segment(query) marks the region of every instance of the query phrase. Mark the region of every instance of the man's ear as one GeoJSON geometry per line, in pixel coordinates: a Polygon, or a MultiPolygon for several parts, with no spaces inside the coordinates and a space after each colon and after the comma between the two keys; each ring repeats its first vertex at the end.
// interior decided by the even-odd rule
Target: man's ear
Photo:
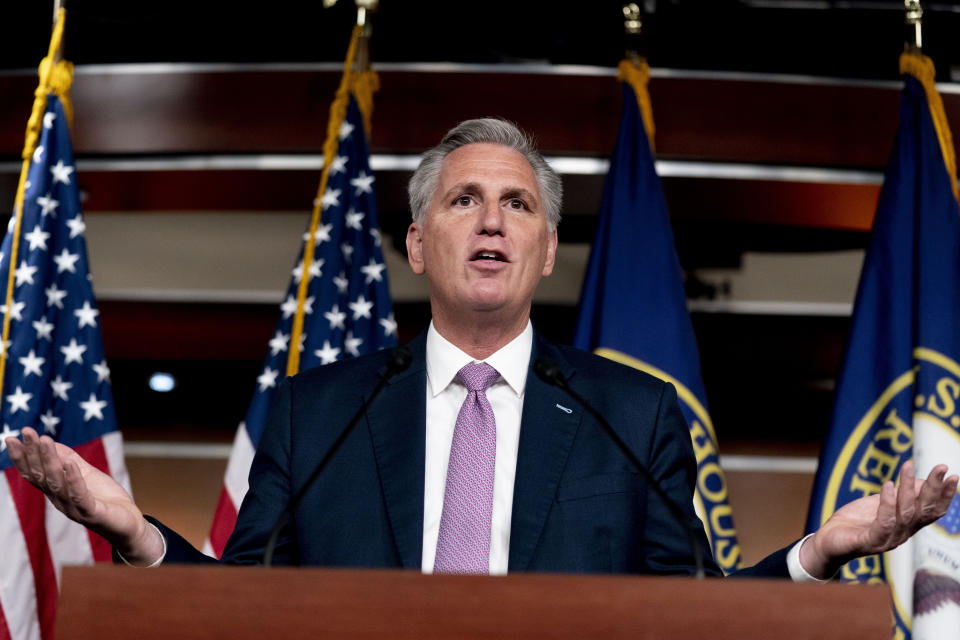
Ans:
{"type": "Polygon", "coordinates": [[[546,256],[544,266],[542,272],[542,276],[546,277],[552,273],[555,263],[555,259],[558,242],[558,235],[555,228],[550,234],[548,238],[548,243],[546,256]]]}
{"type": "Polygon", "coordinates": [[[422,244],[422,232],[420,226],[416,223],[412,223],[408,228],[406,239],[406,245],[408,257],[408,261],[413,272],[417,275],[422,275],[425,270],[423,259],[422,244]]]}

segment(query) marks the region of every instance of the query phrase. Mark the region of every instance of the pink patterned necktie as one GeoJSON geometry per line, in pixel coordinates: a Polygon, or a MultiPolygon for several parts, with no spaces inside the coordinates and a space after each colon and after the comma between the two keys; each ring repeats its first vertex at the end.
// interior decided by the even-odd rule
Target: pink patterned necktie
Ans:
{"type": "Polygon", "coordinates": [[[458,415],[453,436],[434,569],[438,573],[489,574],[489,560],[496,446],[496,426],[493,411],[484,391],[501,376],[496,369],[485,363],[471,363],[463,367],[457,375],[467,388],[468,392],[458,415]]]}

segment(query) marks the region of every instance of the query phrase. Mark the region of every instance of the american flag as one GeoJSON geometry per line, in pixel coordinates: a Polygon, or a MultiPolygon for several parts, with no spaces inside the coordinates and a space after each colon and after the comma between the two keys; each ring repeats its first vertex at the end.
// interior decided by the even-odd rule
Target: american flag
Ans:
{"type": "MultiPolygon", "coordinates": [[[[340,126],[338,149],[328,171],[327,186],[321,198],[322,215],[314,236],[315,249],[307,275],[309,284],[303,308],[304,318],[300,354],[300,370],[394,346],[397,341],[397,325],[394,319],[382,250],[368,149],[361,112],[351,94],[345,118],[340,126]]],[[[294,317],[298,310],[297,295],[303,272],[303,252],[297,260],[266,359],[244,421],[238,428],[224,483],[205,553],[220,557],[236,522],[237,512],[248,487],[247,477],[277,386],[286,372],[294,317]]]]}
{"type": "Polygon", "coordinates": [[[60,568],[66,564],[83,564],[110,560],[111,549],[103,539],[70,521],[47,502],[43,495],[21,478],[9,458],[3,439],[30,426],[77,450],[92,465],[116,478],[129,492],[129,480],[124,463],[110,385],[110,373],[104,355],[99,316],[90,279],[77,180],[67,121],[61,101],[52,94],[48,99],[40,137],[30,165],[21,219],[19,243],[15,260],[12,305],[5,304],[16,220],[14,215],[0,250],[1,314],[11,316],[2,392],[2,431],[0,441],[0,638],[30,639],[51,637],[60,568]]]}

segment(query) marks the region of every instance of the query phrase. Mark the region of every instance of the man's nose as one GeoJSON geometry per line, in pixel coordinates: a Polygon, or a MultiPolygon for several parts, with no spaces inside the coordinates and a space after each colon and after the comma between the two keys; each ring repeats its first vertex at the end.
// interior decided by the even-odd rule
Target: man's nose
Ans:
{"type": "Polygon", "coordinates": [[[502,235],[504,222],[504,213],[501,208],[499,202],[485,202],[480,213],[478,233],[489,235],[502,235]]]}

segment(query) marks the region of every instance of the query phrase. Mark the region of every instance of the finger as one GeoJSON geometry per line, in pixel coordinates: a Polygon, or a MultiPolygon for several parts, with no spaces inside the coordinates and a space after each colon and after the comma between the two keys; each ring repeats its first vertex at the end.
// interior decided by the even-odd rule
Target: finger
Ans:
{"type": "Polygon", "coordinates": [[[39,435],[37,431],[31,427],[27,426],[21,430],[21,436],[25,438],[26,436],[30,436],[34,442],[39,439],[39,435]]]}
{"type": "Polygon", "coordinates": [[[918,499],[920,504],[928,508],[928,510],[936,510],[937,505],[941,502],[941,497],[944,487],[944,479],[947,469],[947,465],[937,465],[931,471],[927,479],[921,485],[918,499]]]}
{"type": "Polygon", "coordinates": [[[900,472],[900,481],[901,485],[905,484],[913,487],[915,479],[915,462],[911,457],[902,464],[900,472]]]}
{"type": "MultiPolygon", "coordinates": [[[[935,509],[937,513],[936,518],[942,517],[948,509],[957,492],[958,482],[960,479],[957,475],[953,475],[948,478],[942,480],[939,490],[935,498],[936,505],[935,509]]],[[[944,469],[946,470],[945,464],[944,469]]]]}
{"type": "Polygon", "coordinates": [[[912,460],[908,460],[901,466],[900,483],[897,492],[897,524],[911,528],[918,514],[917,504],[918,496],[914,475],[914,464],[912,460]]]}
{"type": "Polygon", "coordinates": [[[40,457],[39,444],[39,439],[36,431],[26,426],[22,431],[22,440],[26,463],[26,468],[21,472],[26,479],[37,487],[42,489],[43,477],[43,469],[40,457]]]}
{"type": "Polygon", "coordinates": [[[960,476],[953,475],[946,480],[941,491],[941,497],[945,499],[949,503],[955,496],[957,494],[958,484],[960,484],[960,476]]]}
{"type": "Polygon", "coordinates": [[[944,481],[948,467],[944,464],[939,464],[932,469],[925,483],[928,484],[935,489],[935,492],[938,492],[944,481]]]}
{"type": "Polygon", "coordinates": [[[29,482],[31,478],[28,461],[24,445],[19,439],[10,437],[6,441],[8,454],[15,467],[23,478],[29,482]]]}
{"type": "Polygon", "coordinates": [[[48,494],[60,495],[65,483],[63,468],[63,464],[56,452],[53,440],[47,437],[41,437],[39,442],[41,465],[42,463],[45,484],[48,494]]]}
{"type": "Polygon", "coordinates": [[[918,505],[918,526],[924,526],[935,521],[946,513],[956,491],[956,475],[948,479],[944,478],[948,469],[946,465],[937,465],[933,469],[926,481],[922,483],[917,501],[918,505]]]}
{"type": "Polygon", "coordinates": [[[897,499],[898,492],[892,481],[886,481],[880,491],[876,518],[869,530],[872,545],[884,546],[888,543],[896,526],[898,506],[897,499]]]}
{"type": "Polygon", "coordinates": [[[18,470],[21,470],[21,464],[25,464],[25,454],[22,443],[16,437],[10,437],[5,439],[5,442],[10,459],[18,470]]]}

